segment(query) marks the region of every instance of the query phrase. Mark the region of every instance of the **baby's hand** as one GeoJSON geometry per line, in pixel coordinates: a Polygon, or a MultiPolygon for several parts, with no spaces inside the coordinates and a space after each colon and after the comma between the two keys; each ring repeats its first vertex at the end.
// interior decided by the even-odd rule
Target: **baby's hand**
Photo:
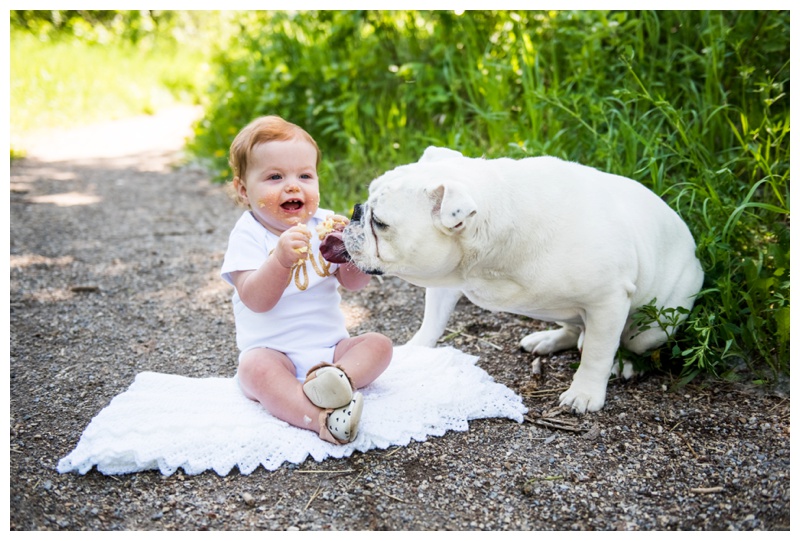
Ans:
{"type": "Polygon", "coordinates": [[[305,224],[300,224],[285,231],[279,238],[277,246],[274,253],[281,265],[286,268],[292,268],[299,260],[308,258],[311,234],[305,224]]]}
{"type": "Polygon", "coordinates": [[[350,222],[350,221],[347,217],[339,215],[333,215],[334,227],[335,230],[340,231],[344,229],[350,222]]]}

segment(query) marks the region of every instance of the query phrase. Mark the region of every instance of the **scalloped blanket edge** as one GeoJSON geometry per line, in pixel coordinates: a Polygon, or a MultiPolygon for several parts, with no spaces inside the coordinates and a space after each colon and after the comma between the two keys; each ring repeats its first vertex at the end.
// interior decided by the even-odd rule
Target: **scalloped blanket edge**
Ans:
{"type": "Polygon", "coordinates": [[[294,427],[272,416],[257,403],[247,399],[241,392],[235,378],[196,378],[151,372],[140,372],[128,389],[115,397],[87,426],[74,450],[58,462],[57,471],[85,474],[93,468],[106,475],[123,474],[156,469],[166,476],[180,468],[189,476],[212,470],[223,477],[236,467],[241,474],[248,475],[260,465],[271,472],[287,462],[298,464],[310,457],[319,462],[329,458],[349,457],[353,452],[407,445],[413,440],[423,441],[432,436],[442,436],[448,431],[466,431],[470,420],[495,417],[522,422],[527,409],[519,396],[505,386],[496,382],[476,364],[478,358],[450,347],[430,348],[404,345],[395,347],[393,361],[380,378],[362,390],[365,404],[358,435],[353,443],[338,446],[320,440],[316,433],[294,427]]]}

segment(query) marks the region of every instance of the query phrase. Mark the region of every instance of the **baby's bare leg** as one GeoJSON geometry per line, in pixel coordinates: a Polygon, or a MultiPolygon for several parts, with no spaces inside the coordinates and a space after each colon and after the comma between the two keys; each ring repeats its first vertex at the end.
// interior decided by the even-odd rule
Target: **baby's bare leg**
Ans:
{"type": "Polygon", "coordinates": [[[344,339],[337,344],[334,355],[334,362],[342,367],[349,377],[356,389],[362,388],[370,383],[383,373],[390,363],[393,352],[393,346],[390,338],[378,333],[368,333],[363,335],[344,339]]]}
{"type": "Polygon", "coordinates": [[[263,407],[273,415],[295,426],[319,433],[319,420],[322,410],[311,403],[303,391],[302,384],[295,378],[295,367],[283,353],[265,348],[259,348],[248,351],[243,355],[238,368],[238,375],[241,388],[246,396],[261,403],[263,407]]]}

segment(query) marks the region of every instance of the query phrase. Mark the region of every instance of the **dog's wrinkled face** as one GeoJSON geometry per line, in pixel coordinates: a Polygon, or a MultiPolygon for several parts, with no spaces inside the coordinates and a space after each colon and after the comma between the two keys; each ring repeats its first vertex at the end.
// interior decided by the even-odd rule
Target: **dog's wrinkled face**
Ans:
{"type": "Polygon", "coordinates": [[[419,285],[430,285],[453,272],[461,261],[461,235],[466,227],[468,219],[475,213],[474,202],[458,189],[458,183],[447,180],[447,171],[440,164],[418,163],[399,167],[383,175],[371,183],[369,197],[344,232],[344,241],[353,262],[367,273],[394,275],[419,285]]]}

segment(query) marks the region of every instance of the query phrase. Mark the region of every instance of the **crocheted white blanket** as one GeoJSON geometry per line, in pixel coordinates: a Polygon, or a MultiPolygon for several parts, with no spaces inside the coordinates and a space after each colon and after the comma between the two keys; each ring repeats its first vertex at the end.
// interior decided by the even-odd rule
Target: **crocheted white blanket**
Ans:
{"type": "Polygon", "coordinates": [[[393,362],[380,378],[362,390],[365,402],[358,435],[354,443],[338,446],[322,441],[316,433],[294,427],[270,415],[258,403],[245,398],[234,378],[194,378],[150,372],[139,373],[128,390],[115,397],[88,425],[74,450],[59,461],[57,469],[60,473],[75,471],[84,474],[96,466],[101,473],[109,475],[156,469],[169,476],[179,468],[192,475],[211,469],[220,475],[227,475],[234,467],[247,476],[261,464],[268,470],[276,470],[285,462],[300,463],[310,456],[316,461],[349,456],[354,452],[407,444],[412,440],[424,441],[430,436],[441,436],[449,430],[467,431],[469,420],[501,416],[521,423],[527,410],[520,397],[504,386],[495,382],[485,371],[475,365],[477,358],[451,348],[425,348],[404,345],[395,348],[393,362]]]}

